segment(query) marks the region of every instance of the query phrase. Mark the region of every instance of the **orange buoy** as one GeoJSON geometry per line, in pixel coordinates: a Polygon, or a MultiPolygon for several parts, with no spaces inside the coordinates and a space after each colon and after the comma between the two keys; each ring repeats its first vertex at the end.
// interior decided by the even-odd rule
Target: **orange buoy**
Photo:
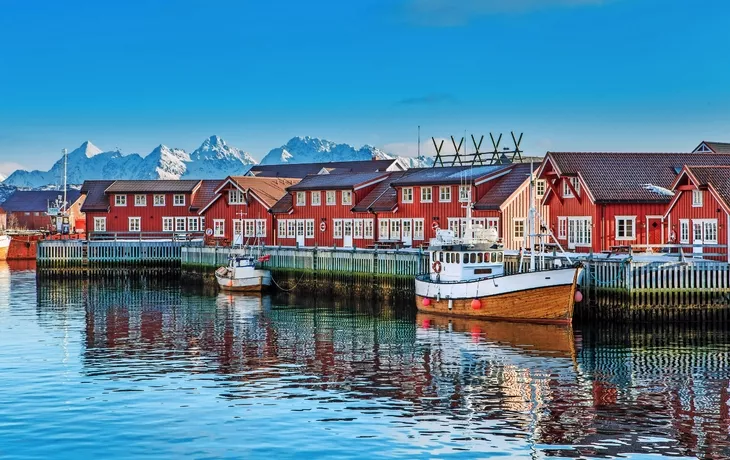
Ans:
{"type": "Polygon", "coordinates": [[[478,299],[473,299],[471,303],[471,305],[472,309],[477,310],[481,308],[481,301],[478,299]]]}
{"type": "Polygon", "coordinates": [[[431,299],[427,298],[423,298],[422,303],[423,306],[429,306],[431,303],[431,299]]]}
{"type": "Polygon", "coordinates": [[[579,302],[578,303],[582,302],[583,298],[583,294],[578,290],[575,291],[574,299],[575,297],[575,302],[579,302]]]}
{"type": "Polygon", "coordinates": [[[430,319],[426,318],[427,319],[423,319],[422,323],[422,327],[426,329],[430,328],[430,319]]]}

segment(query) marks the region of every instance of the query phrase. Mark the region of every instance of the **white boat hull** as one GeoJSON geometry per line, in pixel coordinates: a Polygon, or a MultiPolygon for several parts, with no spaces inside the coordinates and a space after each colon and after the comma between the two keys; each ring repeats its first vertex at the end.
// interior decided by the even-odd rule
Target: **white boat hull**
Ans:
{"type": "Polygon", "coordinates": [[[270,271],[266,270],[256,269],[245,270],[244,274],[237,273],[235,277],[227,276],[221,272],[226,270],[224,268],[216,271],[215,275],[218,283],[221,289],[227,291],[254,292],[263,290],[271,285],[272,278],[270,271]]]}

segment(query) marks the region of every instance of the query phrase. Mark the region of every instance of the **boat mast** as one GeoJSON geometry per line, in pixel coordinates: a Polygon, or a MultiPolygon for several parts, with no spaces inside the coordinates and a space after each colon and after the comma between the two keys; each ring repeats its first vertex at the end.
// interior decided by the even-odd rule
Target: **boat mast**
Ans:
{"type": "Polygon", "coordinates": [[[64,157],[64,185],[63,206],[63,210],[64,214],[66,212],[67,198],[67,160],[68,156],[66,148],[62,149],[62,150],[64,157]]]}
{"type": "Polygon", "coordinates": [[[529,180],[529,205],[528,222],[527,222],[529,234],[528,242],[529,240],[530,262],[530,271],[534,272],[536,268],[535,265],[535,256],[534,252],[535,240],[535,230],[534,232],[535,225],[534,188],[534,184],[533,163],[531,160],[530,165],[531,166],[529,180]]]}

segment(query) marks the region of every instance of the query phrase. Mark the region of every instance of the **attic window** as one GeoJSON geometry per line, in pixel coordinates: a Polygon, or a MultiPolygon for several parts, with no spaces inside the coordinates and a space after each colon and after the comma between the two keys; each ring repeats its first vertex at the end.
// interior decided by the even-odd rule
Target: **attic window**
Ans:
{"type": "Polygon", "coordinates": [[[700,147],[695,151],[698,152],[712,152],[712,150],[704,143],[700,145],[700,147]]]}
{"type": "Polygon", "coordinates": [[[245,198],[244,193],[240,190],[236,189],[232,189],[230,190],[229,191],[229,204],[244,204],[245,202],[245,198]]]}

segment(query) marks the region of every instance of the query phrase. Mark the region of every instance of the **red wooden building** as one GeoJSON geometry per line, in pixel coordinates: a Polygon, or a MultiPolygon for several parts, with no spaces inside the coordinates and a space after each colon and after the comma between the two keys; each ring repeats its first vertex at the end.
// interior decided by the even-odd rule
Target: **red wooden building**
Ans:
{"type": "Polygon", "coordinates": [[[207,236],[206,241],[210,244],[231,245],[258,244],[275,244],[274,217],[269,211],[287,193],[286,188],[297,183],[299,179],[271,177],[230,176],[220,183],[212,190],[211,197],[206,204],[199,209],[198,213],[206,223],[207,236]]]}
{"type": "Polygon", "coordinates": [[[546,181],[546,192],[542,202],[550,207],[550,228],[562,244],[573,251],[605,251],[617,246],[664,244],[669,236],[664,219],[666,208],[673,197],[663,189],[670,188],[684,165],[706,164],[711,165],[730,164],[730,155],[695,153],[688,154],[656,153],[582,153],[548,152],[540,169],[539,177],[546,181]]]}
{"type": "Polygon", "coordinates": [[[664,216],[669,227],[670,243],[699,245],[706,244],[717,244],[726,246],[722,250],[717,248],[703,248],[699,246],[692,248],[692,252],[705,254],[715,252],[723,254],[722,258],[730,263],[730,249],[727,245],[730,241],[730,166],[685,166],[675,180],[672,189],[675,195],[666,209],[664,216]]]}
{"type": "Polygon", "coordinates": [[[81,190],[86,199],[81,209],[87,214],[88,232],[90,237],[111,233],[130,236],[141,234],[171,234],[202,235],[206,220],[196,212],[202,202],[209,201],[210,186],[218,185],[221,181],[195,180],[119,180],[117,181],[85,181],[81,190]]]}
{"type": "MultiPolygon", "coordinates": [[[[7,213],[6,220],[8,228],[34,230],[52,230],[51,219],[47,214],[49,208],[56,201],[63,198],[63,191],[25,191],[17,190],[2,203],[3,210],[7,213]]],[[[67,196],[70,228],[74,231],[84,231],[85,217],[81,209],[83,198],[80,190],[67,190],[67,196]]]]}

